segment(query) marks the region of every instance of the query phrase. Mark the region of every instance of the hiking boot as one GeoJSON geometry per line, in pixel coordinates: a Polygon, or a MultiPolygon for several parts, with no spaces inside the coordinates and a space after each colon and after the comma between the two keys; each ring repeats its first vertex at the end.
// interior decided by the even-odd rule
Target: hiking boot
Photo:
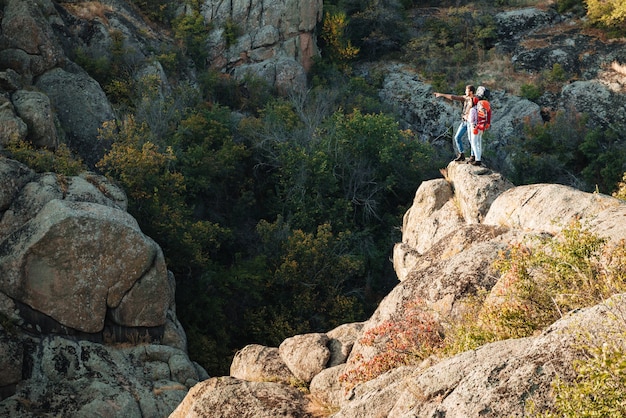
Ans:
{"type": "Polygon", "coordinates": [[[463,161],[465,160],[465,156],[463,152],[462,152],[457,155],[457,157],[453,160],[457,162],[463,161]]]}
{"type": "Polygon", "coordinates": [[[473,155],[472,154],[467,162],[468,164],[472,164],[475,160],[475,156],[473,155]]]}
{"type": "Polygon", "coordinates": [[[480,160],[476,160],[471,163],[471,164],[475,166],[481,166],[482,164],[480,160]]]}

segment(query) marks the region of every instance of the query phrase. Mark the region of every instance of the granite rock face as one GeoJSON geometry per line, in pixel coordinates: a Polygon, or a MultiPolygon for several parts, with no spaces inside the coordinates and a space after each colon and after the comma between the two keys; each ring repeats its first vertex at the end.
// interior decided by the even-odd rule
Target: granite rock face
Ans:
{"type": "Polygon", "coordinates": [[[281,91],[286,93],[292,90],[300,91],[306,87],[306,73],[310,70],[314,58],[319,55],[314,27],[322,20],[322,0],[264,0],[253,2],[240,0],[225,2],[218,0],[205,0],[201,10],[206,22],[211,24],[214,28],[210,36],[208,61],[212,67],[226,73],[231,73],[239,79],[251,74],[261,77],[281,91]]]}
{"type": "Polygon", "coordinates": [[[101,176],[87,172],[73,178],[49,173],[38,174],[16,161],[0,156],[0,311],[0,350],[4,370],[0,379],[0,416],[37,416],[40,410],[59,416],[105,416],[115,412],[130,417],[166,416],[180,403],[191,386],[208,377],[205,371],[190,360],[187,354],[186,336],[176,317],[174,298],[175,280],[167,270],[161,249],[154,241],[142,233],[135,219],[126,212],[127,201],[124,192],[101,176]]]}

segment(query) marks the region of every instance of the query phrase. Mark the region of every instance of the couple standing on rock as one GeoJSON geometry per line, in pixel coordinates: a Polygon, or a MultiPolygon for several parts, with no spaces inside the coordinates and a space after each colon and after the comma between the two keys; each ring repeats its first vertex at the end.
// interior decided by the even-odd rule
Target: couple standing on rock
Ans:
{"type": "Polygon", "coordinates": [[[443,97],[449,100],[463,102],[462,120],[453,139],[453,149],[455,144],[459,152],[454,161],[460,162],[465,160],[463,138],[467,132],[469,137],[470,147],[470,157],[467,163],[477,166],[481,166],[482,148],[482,135],[485,129],[489,129],[491,114],[488,108],[488,116],[484,106],[489,106],[488,103],[484,104],[488,98],[485,92],[489,91],[480,85],[477,91],[473,85],[467,85],[465,91],[465,95],[461,96],[436,92],[434,93],[435,97],[443,97]]]}

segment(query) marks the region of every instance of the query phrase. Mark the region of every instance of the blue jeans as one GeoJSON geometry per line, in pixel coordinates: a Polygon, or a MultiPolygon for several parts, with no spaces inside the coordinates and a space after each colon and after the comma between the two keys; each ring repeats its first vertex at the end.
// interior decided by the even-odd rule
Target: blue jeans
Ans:
{"type": "Polygon", "coordinates": [[[466,134],[467,132],[468,122],[466,121],[462,121],[458,128],[456,133],[454,137],[454,142],[459,153],[463,153],[464,151],[463,142],[463,138],[466,134]]]}

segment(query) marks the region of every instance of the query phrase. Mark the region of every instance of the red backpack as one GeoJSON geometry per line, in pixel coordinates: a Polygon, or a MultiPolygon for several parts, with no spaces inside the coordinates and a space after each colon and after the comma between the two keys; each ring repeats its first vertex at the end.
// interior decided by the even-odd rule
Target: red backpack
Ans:
{"type": "Polygon", "coordinates": [[[491,122],[491,108],[490,104],[487,100],[483,99],[478,101],[477,106],[477,121],[476,128],[482,131],[489,129],[491,122]]]}

